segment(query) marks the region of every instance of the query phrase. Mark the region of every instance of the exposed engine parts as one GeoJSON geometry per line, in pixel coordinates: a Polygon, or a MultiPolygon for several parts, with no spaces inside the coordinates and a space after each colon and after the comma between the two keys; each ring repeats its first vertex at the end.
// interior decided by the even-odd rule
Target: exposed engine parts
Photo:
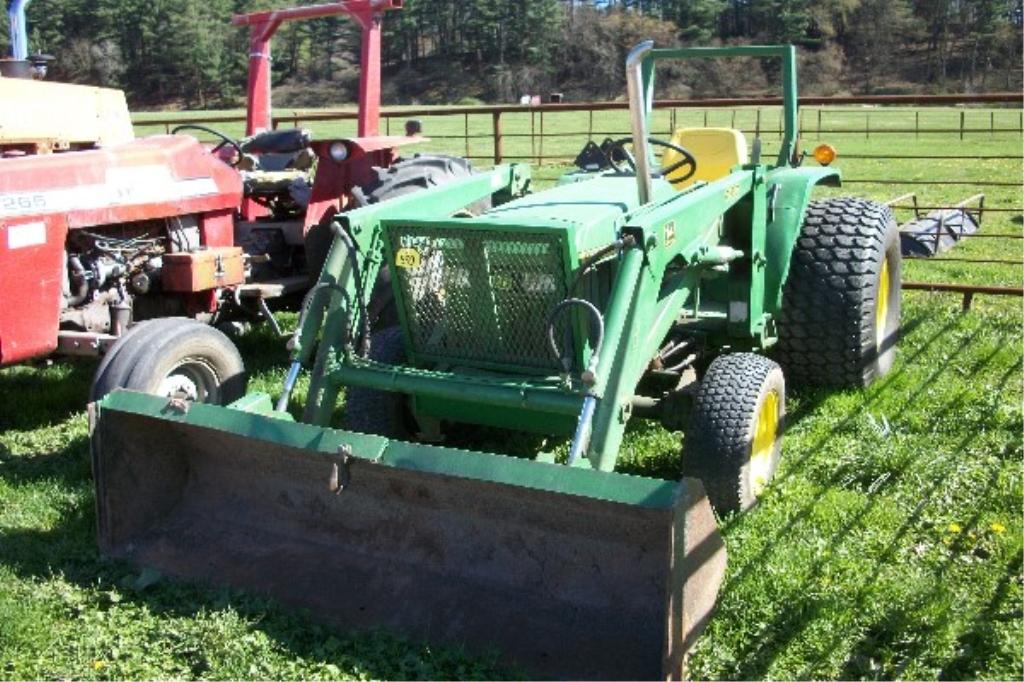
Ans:
{"type": "Polygon", "coordinates": [[[185,216],[159,221],[119,225],[71,232],[67,243],[63,287],[63,304],[60,318],[61,328],[82,331],[117,334],[131,322],[136,297],[160,295],[165,254],[197,251],[200,247],[199,227],[195,216],[185,216]]]}

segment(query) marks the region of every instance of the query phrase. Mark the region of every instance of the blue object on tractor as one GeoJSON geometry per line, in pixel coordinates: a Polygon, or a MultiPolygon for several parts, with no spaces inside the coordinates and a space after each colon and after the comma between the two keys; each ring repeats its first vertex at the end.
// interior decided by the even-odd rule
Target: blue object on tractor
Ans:
{"type": "Polygon", "coordinates": [[[28,56],[28,44],[25,11],[32,0],[12,0],[8,8],[9,25],[11,45],[11,57],[16,60],[26,60],[28,56]]]}

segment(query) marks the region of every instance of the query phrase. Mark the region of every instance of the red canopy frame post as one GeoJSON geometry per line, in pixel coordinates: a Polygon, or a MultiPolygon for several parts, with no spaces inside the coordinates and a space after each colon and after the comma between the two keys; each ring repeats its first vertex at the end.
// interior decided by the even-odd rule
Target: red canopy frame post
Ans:
{"type": "Polygon", "coordinates": [[[250,135],[272,128],[271,68],[271,39],[284,22],[348,14],[358,21],[362,29],[361,68],[359,95],[358,136],[373,136],[379,134],[381,66],[381,28],[384,11],[401,9],[405,0],[349,0],[347,1],[238,15],[232,18],[232,26],[250,26],[250,64],[248,85],[247,125],[246,134],[250,135]]]}

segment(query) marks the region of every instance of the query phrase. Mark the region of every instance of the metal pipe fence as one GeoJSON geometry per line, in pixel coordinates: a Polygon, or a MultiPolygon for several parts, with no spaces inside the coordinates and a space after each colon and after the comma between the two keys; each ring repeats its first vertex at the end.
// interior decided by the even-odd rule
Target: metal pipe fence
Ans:
{"type": "MultiPolygon", "coordinates": [[[[1022,186],[1020,167],[1009,173],[997,164],[1022,160],[1022,153],[1006,153],[1011,149],[1020,150],[1024,124],[1021,93],[998,93],[982,95],[906,95],[855,97],[800,97],[799,133],[803,139],[838,139],[841,143],[838,163],[847,160],[869,164],[842,182],[864,189],[909,187],[982,188],[1004,195],[1022,186]],[[873,139],[903,144],[912,139],[920,145],[942,145],[944,153],[898,150],[885,154],[856,148],[873,139]],[[902,178],[870,164],[916,162],[935,168],[935,176],[902,178]],[[965,153],[973,141],[1011,135],[1013,146],[992,148],[981,154],[965,153]],[[938,174],[943,162],[956,162],[955,177],[938,174]],[[929,111],[927,107],[963,107],[956,111],[929,111]],[[978,174],[981,169],[1000,172],[999,178],[978,174]],[[997,107],[983,112],[972,108],[980,104],[997,107]],[[827,108],[859,105],[863,110],[827,108]],[[842,145],[854,147],[848,154],[842,145]]],[[[627,137],[631,133],[608,119],[608,113],[626,112],[627,102],[589,102],[502,106],[391,108],[381,111],[383,132],[390,135],[395,122],[415,118],[445,118],[438,133],[427,136],[469,159],[487,164],[514,161],[564,165],[572,164],[576,153],[588,140],[627,137]],[[566,119],[562,114],[577,115],[569,124],[566,119]]],[[[774,112],[763,108],[781,106],[781,98],[761,98],[697,100],[661,100],[654,103],[658,129],[651,134],[669,134],[682,126],[731,127],[760,140],[765,154],[784,133],[774,112]]],[[[1011,248],[995,257],[990,252],[928,258],[939,278],[948,277],[942,265],[1012,267],[1005,286],[949,281],[904,281],[904,289],[962,293],[964,309],[969,307],[975,294],[1022,296],[1020,242],[1024,235],[1019,229],[1002,227],[996,232],[967,234],[964,242],[1003,240],[1011,248]]],[[[958,210],[975,213],[979,222],[986,213],[1007,216],[1006,223],[1020,225],[1021,192],[1014,198],[1002,197],[1003,205],[965,206],[968,202],[920,201],[911,193],[888,202],[897,215],[920,217],[924,212],[958,210]]],[[[273,117],[274,127],[321,123],[345,125],[356,120],[355,111],[290,112],[273,117]]],[[[242,124],[245,116],[219,114],[197,117],[136,116],[137,126],[160,126],[167,132],[184,123],[242,124]]]]}

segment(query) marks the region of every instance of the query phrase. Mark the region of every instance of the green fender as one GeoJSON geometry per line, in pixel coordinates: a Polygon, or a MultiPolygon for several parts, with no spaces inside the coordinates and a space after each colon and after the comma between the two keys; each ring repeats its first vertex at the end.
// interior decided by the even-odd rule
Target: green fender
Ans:
{"type": "Polygon", "coordinates": [[[770,192],[777,192],[771,205],[775,208],[769,214],[766,238],[765,311],[776,316],[781,308],[783,288],[788,274],[792,252],[801,229],[805,213],[816,185],[841,186],[840,172],[835,168],[819,167],[815,168],[779,168],[769,172],[767,178],[770,192]]]}

